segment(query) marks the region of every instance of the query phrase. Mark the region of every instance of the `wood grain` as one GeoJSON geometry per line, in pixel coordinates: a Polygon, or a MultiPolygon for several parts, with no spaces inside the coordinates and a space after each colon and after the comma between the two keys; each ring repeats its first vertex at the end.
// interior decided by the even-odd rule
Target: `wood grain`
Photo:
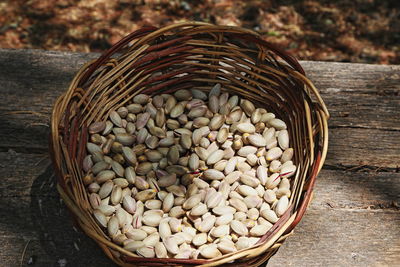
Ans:
{"type": "Polygon", "coordinates": [[[368,211],[362,210],[358,211],[350,210],[327,210],[323,211],[310,209],[296,229],[295,234],[287,240],[275,256],[271,258],[269,266],[372,266],[397,266],[400,262],[400,244],[399,239],[400,229],[398,226],[400,222],[400,216],[399,212],[385,211],[368,211]]]}
{"type": "MultiPolygon", "coordinates": [[[[300,225],[296,228],[295,235],[289,238],[271,261],[269,266],[322,266],[336,266],[340,265],[363,266],[389,265],[400,261],[400,232],[398,226],[400,222],[400,213],[396,206],[400,201],[400,174],[387,172],[373,173],[332,170],[323,170],[318,178],[313,201],[300,225]]],[[[59,198],[55,188],[55,182],[49,160],[46,155],[9,152],[0,152],[0,161],[4,167],[0,175],[0,217],[0,235],[4,241],[3,250],[0,254],[0,261],[5,263],[5,266],[14,266],[13,262],[20,257],[26,243],[30,240],[25,258],[35,255],[38,266],[56,265],[58,260],[65,259],[74,266],[110,266],[111,262],[104,256],[96,244],[82,233],[73,229],[73,224],[67,211],[59,198]]]]}
{"type": "Polygon", "coordinates": [[[330,93],[340,93],[344,92],[355,95],[359,94],[364,95],[386,95],[399,96],[399,92],[400,84],[399,85],[400,75],[399,73],[400,67],[399,65],[380,65],[353,63],[325,62],[304,61],[300,61],[306,72],[306,73],[313,81],[323,94],[330,93]]]}
{"type": "Polygon", "coordinates": [[[366,165],[375,168],[383,167],[396,168],[400,166],[400,131],[390,131],[375,129],[351,128],[345,127],[347,128],[337,128],[329,129],[329,148],[327,158],[325,164],[331,166],[351,166],[366,165]]]}
{"type": "MultiPolygon", "coordinates": [[[[314,196],[311,207],[313,209],[329,209],[333,208],[342,209],[384,209],[391,206],[393,202],[400,203],[400,173],[388,172],[358,172],[338,170],[331,170],[323,169],[318,177],[314,196]]],[[[55,188],[55,182],[52,172],[48,173],[48,177],[44,180],[37,179],[47,168],[51,163],[48,154],[32,154],[10,152],[0,152],[0,166],[3,170],[0,174],[0,199],[11,199],[10,201],[18,201],[20,197],[28,198],[32,196],[40,197],[59,198],[55,188]],[[43,190],[44,186],[47,190],[43,190]]]]}
{"type": "Polygon", "coordinates": [[[326,103],[331,114],[331,118],[328,124],[332,127],[351,127],[390,130],[400,130],[400,66],[388,65],[376,65],[364,64],[302,61],[301,63],[306,71],[306,73],[320,91],[323,98],[326,103]]]}
{"type": "MultiPolygon", "coordinates": [[[[400,74],[400,66],[387,66],[359,64],[313,62],[302,62],[307,72],[320,90],[332,116],[329,122],[330,128],[330,150],[327,160],[327,165],[338,166],[356,166],[362,164],[385,168],[395,168],[399,166],[400,158],[399,148],[400,144],[400,74]],[[379,153],[371,152],[369,147],[375,147],[379,153]]],[[[10,50],[0,49],[0,89],[5,97],[0,99],[0,151],[6,151],[11,148],[17,151],[32,153],[44,153],[47,149],[49,118],[52,106],[55,100],[67,87],[74,74],[83,63],[98,56],[97,54],[87,54],[63,52],[54,52],[35,50],[10,50]]]]}
{"type": "MultiPolygon", "coordinates": [[[[400,175],[398,171],[400,159],[400,66],[385,66],[358,64],[311,62],[301,62],[320,91],[332,116],[330,123],[330,143],[326,166],[318,177],[313,202],[295,232],[271,260],[268,266],[395,266],[400,264],[400,209],[400,175]]],[[[55,182],[47,153],[49,115],[54,101],[67,87],[74,74],[84,62],[96,57],[96,54],[87,54],[30,50],[0,50],[0,153],[0,235],[2,242],[0,257],[1,266],[15,266],[19,264],[24,247],[28,244],[23,263],[34,255],[36,266],[59,266],[64,259],[71,266],[114,266],[94,243],[80,231],[74,230],[73,223],[55,189],[55,182]]]]}

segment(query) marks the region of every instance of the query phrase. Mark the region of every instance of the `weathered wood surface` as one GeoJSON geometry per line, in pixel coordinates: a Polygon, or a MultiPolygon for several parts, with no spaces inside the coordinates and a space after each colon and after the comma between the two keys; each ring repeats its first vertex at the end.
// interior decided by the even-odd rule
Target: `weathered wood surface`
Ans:
{"type": "MultiPolygon", "coordinates": [[[[330,150],[326,165],[333,165],[356,166],[361,164],[384,168],[396,168],[400,159],[399,149],[400,143],[400,66],[387,66],[318,62],[303,62],[305,69],[320,90],[332,116],[329,122],[330,129],[330,150]],[[369,149],[375,147],[374,152],[369,149]]],[[[2,93],[0,112],[4,114],[0,118],[2,126],[0,130],[0,150],[6,150],[12,148],[17,151],[42,152],[47,150],[47,138],[42,138],[48,129],[44,126],[49,123],[49,115],[54,101],[67,87],[73,76],[82,64],[91,59],[96,58],[96,54],[63,53],[32,50],[0,50],[0,86],[2,93]]]]}
{"type": "MultiPolygon", "coordinates": [[[[398,207],[400,200],[400,66],[391,66],[314,62],[302,62],[308,74],[320,90],[332,116],[330,123],[330,146],[326,165],[318,179],[313,202],[302,221],[295,230],[295,234],[287,240],[277,254],[270,261],[270,266],[395,266],[400,264],[400,212],[398,207]]],[[[65,53],[30,50],[0,50],[0,170],[0,234],[2,245],[0,252],[1,266],[18,266],[26,246],[23,262],[24,267],[29,257],[34,257],[36,266],[58,266],[65,261],[71,266],[113,266],[90,239],[83,234],[73,230],[73,223],[57,194],[47,153],[49,115],[54,101],[67,87],[74,74],[83,63],[97,56],[93,54],[65,53]]]]}

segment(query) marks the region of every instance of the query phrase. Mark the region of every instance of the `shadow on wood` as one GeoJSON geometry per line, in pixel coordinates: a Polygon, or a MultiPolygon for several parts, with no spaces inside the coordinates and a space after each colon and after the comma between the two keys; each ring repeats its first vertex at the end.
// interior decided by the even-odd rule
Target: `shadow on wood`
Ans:
{"type": "Polygon", "coordinates": [[[57,192],[56,185],[56,179],[53,171],[53,167],[50,164],[43,173],[34,180],[31,192],[31,210],[32,222],[35,226],[38,236],[41,241],[41,245],[50,258],[55,259],[55,264],[59,264],[64,261],[70,266],[82,266],[86,265],[95,266],[114,266],[114,264],[105,256],[100,248],[88,237],[75,226],[74,226],[68,210],[61,200],[57,192]]]}
{"type": "Polygon", "coordinates": [[[17,152],[30,154],[35,153],[47,153],[49,130],[48,122],[40,123],[23,114],[0,114],[0,151],[5,151],[12,149],[17,152]]]}

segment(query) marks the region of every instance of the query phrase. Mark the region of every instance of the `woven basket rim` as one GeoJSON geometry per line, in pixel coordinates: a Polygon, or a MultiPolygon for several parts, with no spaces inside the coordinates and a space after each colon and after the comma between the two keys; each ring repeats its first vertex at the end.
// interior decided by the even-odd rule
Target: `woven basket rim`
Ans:
{"type": "MultiPolygon", "coordinates": [[[[158,29],[150,26],[138,30],[126,36],[101,55],[98,59],[90,61],[82,67],[73,80],[66,93],[58,98],[53,109],[51,126],[50,150],[56,174],[59,178],[58,191],[68,207],[72,212],[81,227],[90,237],[96,241],[107,255],[118,264],[122,266],[133,266],[121,259],[116,257],[113,250],[126,255],[124,259],[132,263],[137,262],[154,262],[154,266],[161,262],[171,262],[171,264],[202,264],[202,266],[213,266],[226,263],[238,259],[255,258],[272,248],[267,254],[268,258],[274,254],[287,236],[291,235],[294,227],[298,224],[311,200],[316,178],[321,169],[326,157],[328,144],[328,125],[329,113],[318,91],[310,80],[306,77],[303,69],[296,59],[278,47],[263,40],[260,35],[250,30],[232,26],[219,26],[201,22],[182,22],[158,29]],[[234,38],[239,36],[245,40],[254,43],[261,49],[272,51],[292,68],[285,69],[293,79],[300,81],[310,94],[314,97],[316,102],[312,106],[304,100],[305,115],[308,122],[307,129],[310,139],[311,147],[318,148],[316,155],[311,149],[310,167],[308,181],[303,190],[301,205],[292,213],[287,212],[282,218],[282,224],[276,224],[274,230],[275,234],[270,234],[268,238],[264,237],[264,243],[241,251],[228,257],[214,260],[194,260],[150,259],[136,258],[133,253],[128,253],[117,245],[99,235],[96,230],[90,228],[94,220],[89,218],[82,209],[75,201],[74,197],[78,194],[77,190],[81,189],[79,183],[71,185],[72,177],[80,172],[75,167],[79,158],[80,153],[82,153],[82,141],[79,148],[76,142],[87,139],[87,128],[84,124],[79,133],[79,121],[72,106],[85,101],[73,102],[75,98],[85,99],[87,92],[83,89],[91,76],[122,48],[128,49],[127,55],[134,53],[128,45],[134,40],[134,47],[142,47],[144,51],[152,48],[157,51],[156,45],[150,46],[145,42],[174,31],[189,33],[186,39],[202,32],[218,35],[228,35],[234,38]],[[315,147],[312,135],[315,131],[321,135],[319,142],[315,147]],[[79,154],[77,160],[71,162],[67,155],[75,155],[79,154]],[[313,116],[317,118],[316,122],[317,128],[311,122],[313,116]],[[74,170],[75,173],[67,173],[66,170],[74,170]],[[64,144],[65,139],[69,141],[64,144]]],[[[179,35],[170,34],[169,36],[177,36],[183,40],[186,38],[179,35]]],[[[179,53],[179,49],[172,47],[172,51],[179,53]]],[[[173,44],[177,39],[172,38],[170,42],[173,44]]],[[[163,45],[162,41],[158,46],[163,45]]]]}

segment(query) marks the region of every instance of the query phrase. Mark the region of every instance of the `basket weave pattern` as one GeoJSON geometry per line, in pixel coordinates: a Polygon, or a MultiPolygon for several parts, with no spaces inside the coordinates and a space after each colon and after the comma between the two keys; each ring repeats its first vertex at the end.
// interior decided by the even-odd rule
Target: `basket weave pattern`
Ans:
{"type": "Polygon", "coordinates": [[[326,156],[328,143],[328,111],[316,88],[306,77],[304,72],[297,60],[278,48],[264,41],[255,32],[237,27],[218,26],[196,22],[186,22],[159,29],[152,27],[144,28],[128,35],[97,59],[84,65],[76,75],[67,91],[56,102],[53,110],[50,146],[55,170],[58,177],[58,191],[83,231],[98,243],[108,256],[120,266],[139,266],[192,265],[213,266],[220,265],[257,266],[266,261],[276,252],[302,217],[310,202],[316,177],[321,169],[326,156]],[[91,216],[92,211],[82,179],[84,175],[82,168],[83,159],[86,155],[86,144],[88,140],[87,126],[93,122],[105,120],[111,111],[129,103],[136,94],[143,93],[152,95],[173,92],[179,89],[195,88],[206,91],[216,83],[220,83],[224,91],[249,99],[258,107],[263,107],[272,112],[287,123],[292,147],[295,151],[294,162],[298,168],[296,175],[291,178],[292,193],[289,209],[265,236],[253,247],[210,260],[166,259],[150,259],[142,258],[113,243],[91,216]]]}

